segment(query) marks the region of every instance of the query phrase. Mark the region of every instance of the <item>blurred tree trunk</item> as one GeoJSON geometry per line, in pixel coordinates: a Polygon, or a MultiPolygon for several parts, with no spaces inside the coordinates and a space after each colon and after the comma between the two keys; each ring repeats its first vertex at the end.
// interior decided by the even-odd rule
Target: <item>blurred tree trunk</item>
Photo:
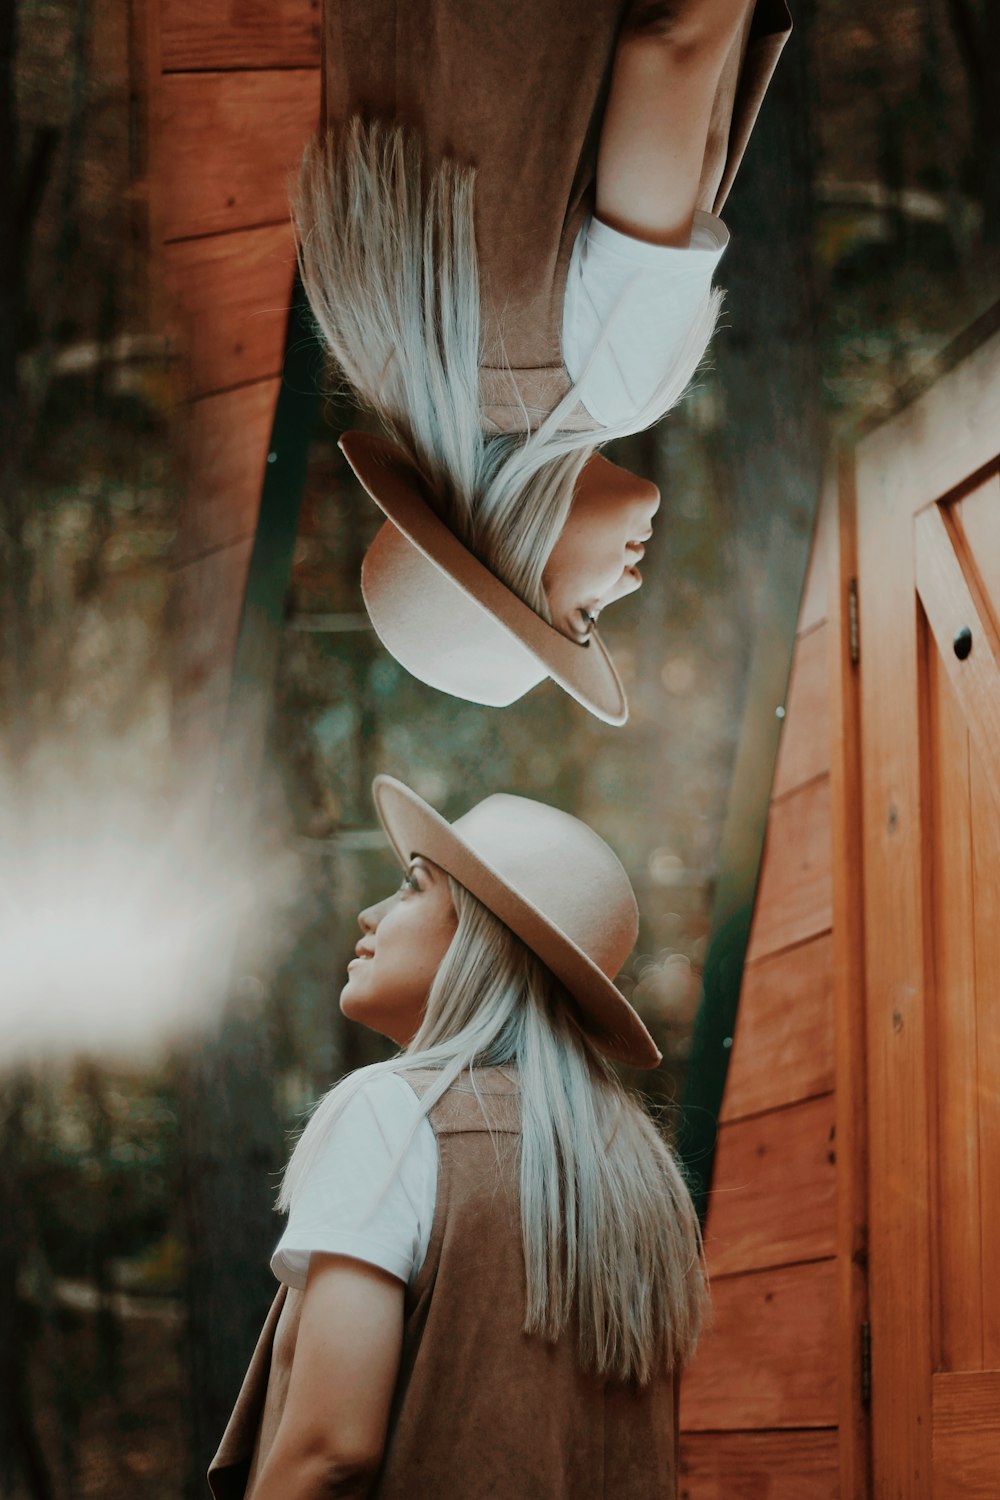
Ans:
{"type": "Polygon", "coordinates": [[[968,78],[973,130],[973,160],[976,179],[974,189],[981,198],[983,209],[983,239],[986,246],[995,251],[1000,250],[1000,92],[996,79],[996,64],[1000,51],[1000,5],[994,0],[948,0],[948,9],[954,33],[968,78]]]}
{"type": "Polygon", "coordinates": [[[815,260],[813,251],[814,183],[819,169],[811,109],[815,91],[810,44],[816,0],[795,0],[793,33],[778,65],[725,214],[733,241],[723,261],[721,278],[728,291],[725,327],[716,340],[717,364],[724,395],[725,418],[721,430],[719,481],[731,495],[741,534],[758,547],[766,545],[774,516],[780,513],[792,527],[811,524],[823,458],[820,396],[821,390],[815,260]]]}
{"type": "MultiPolygon", "coordinates": [[[[267,1265],[279,1233],[273,1202],[283,1158],[282,1134],[273,1099],[274,1060],[269,1026],[252,994],[241,1007],[238,981],[236,1005],[231,1006],[217,1036],[202,1043],[180,1065],[178,1094],[181,1112],[183,1178],[180,1186],[186,1226],[187,1398],[191,1441],[188,1493],[199,1498],[206,1493],[205,1472],[221,1438],[276,1286],[267,1265]]],[[[241,988],[251,993],[253,982],[244,978],[241,988]]]]}

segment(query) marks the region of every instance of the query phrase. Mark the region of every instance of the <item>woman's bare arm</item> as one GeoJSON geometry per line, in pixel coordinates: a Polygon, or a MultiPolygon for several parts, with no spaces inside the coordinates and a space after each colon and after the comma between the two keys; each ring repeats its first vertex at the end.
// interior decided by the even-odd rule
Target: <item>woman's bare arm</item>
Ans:
{"type": "Polygon", "coordinates": [[[654,243],[684,246],[689,242],[705,154],[713,103],[726,58],[754,0],[670,0],[636,7],[650,19],[628,27],[617,47],[609,100],[602,127],[597,168],[596,214],[602,221],[630,236],[654,243]]]}
{"type": "Polygon", "coordinates": [[[360,1500],[368,1494],[383,1454],[391,1400],[399,1366],[402,1339],[404,1283],[378,1268],[346,1257],[314,1252],[304,1294],[286,1401],[275,1440],[246,1500],[360,1500]]]}

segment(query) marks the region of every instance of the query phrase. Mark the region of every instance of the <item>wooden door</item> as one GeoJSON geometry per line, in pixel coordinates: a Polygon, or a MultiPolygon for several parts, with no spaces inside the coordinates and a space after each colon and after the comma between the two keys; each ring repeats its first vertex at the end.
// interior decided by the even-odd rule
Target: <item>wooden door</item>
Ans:
{"type": "Polygon", "coordinates": [[[862,842],[869,1151],[872,1493],[887,1500],[996,1500],[1000,1495],[1000,463],[1000,336],[995,333],[908,410],[865,440],[857,450],[862,842]]]}

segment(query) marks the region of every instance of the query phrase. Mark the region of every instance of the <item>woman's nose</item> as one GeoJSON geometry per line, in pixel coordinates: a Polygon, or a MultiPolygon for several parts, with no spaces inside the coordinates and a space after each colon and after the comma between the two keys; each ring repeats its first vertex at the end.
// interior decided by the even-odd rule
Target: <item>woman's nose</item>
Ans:
{"type": "Polygon", "coordinates": [[[391,897],[363,909],[359,914],[358,921],[362,931],[366,933],[374,933],[385,911],[392,901],[391,897]]]}

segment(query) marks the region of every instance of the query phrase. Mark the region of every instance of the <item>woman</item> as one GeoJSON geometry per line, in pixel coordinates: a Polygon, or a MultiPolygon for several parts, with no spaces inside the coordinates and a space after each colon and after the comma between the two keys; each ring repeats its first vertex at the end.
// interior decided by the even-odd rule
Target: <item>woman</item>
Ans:
{"type": "Polygon", "coordinates": [[[618,1083],[609,1058],[652,1068],[660,1057],[641,1020],[612,982],[635,939],[638,917],[628,877],[609,848],[579,820],[526,798],[493,795],[450,825],[404,785],[380,776],[373,787],[379,814],[406,872],[401,892],[360,915],[362,934],[341,998],[343,1012],[395,1040],[399,1056],[351,1076],[322,1099],[290,1159],[279,1199],[291,1216],[271,1264],[282,1283],[209,1478],[216,1497],[293,1500],[324,1496],[446,1497],[450,1500],[668,1496],[676,1494],[676,1376],[697,1338],[704,1295],[697,1220],[674,1158],[643,1111],[618,1083]]]}
{"type": "MultiPolygon", "coordinates": [[[[593,462],[598,443],[652,424],[680,397],[703,356],[720,307],[711,276],[729,236],[718,218],[789,25],[784,0],[598,0],[459,6],[452,0],[328,0],[325,19],[324,126],[303,162],[296,207],[302,276],[322,336],[357,397],[376,414],[391,440],[391,453],[356,438],[347,455],[369,493],[382,505],[381,469],[387,461],[408,474],[411,493],[529,610],[577,647],[591,634],[600,609],[639,587],[643,539],[618,526],[611,548],[600,527],[585,524],[587,570],[562,554],[568,517],[587,493],[606,489],[614,466],[593,462]]],[[[487,659],[477,674],[475,640],[465,650],[465,688],[439,681],[431,612],[419,610],[407,631],[384,631],[366,588],[373,619],[388,648],[422,679],[484,702],[498,702],[487,659]]],[[[614,483],[643,505],[655,487],[619,468],[614,483]]],[[[611,722],[622,722],[625,703],[589,702],[586,682],[576,695],[611,722]]],[[[518,625],[486,607],[499,632],[524,645],[518,625]]],[[[432,558],[458,597],[468,581],[432,558]]],[[[529,643],[542,676],[561,674],[529,643]]],[[[411,548],[421,553],[423,538],[401,528],[411,548]]]]}

